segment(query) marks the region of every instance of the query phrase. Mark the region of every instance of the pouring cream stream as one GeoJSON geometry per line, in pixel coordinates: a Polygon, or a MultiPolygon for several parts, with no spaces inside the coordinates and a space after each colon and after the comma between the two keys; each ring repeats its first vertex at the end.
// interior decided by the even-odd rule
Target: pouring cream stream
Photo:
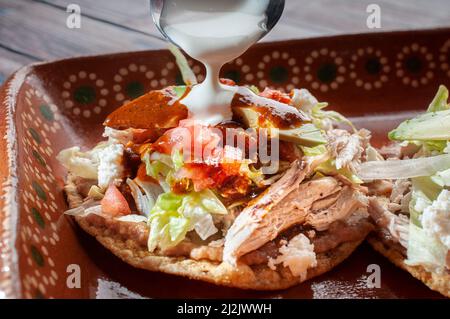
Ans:
{"type": "Polygon", "coordinates": [[[267,32],[266,24],[267,20],[266,10],[270,0],[164,0],[164,7],[160,19],[160,26],[166,35],[189,55],[203,63],[206,69],[206,78],[202,83],[194,86],[186,97],[181,101],[189,109],[189,117],[205,125],[214,125],[231,120],[232,113],[230,104],[238,88],[221,84],[219,80],[219,72],[223,65],[241,55],[267,32]]]}

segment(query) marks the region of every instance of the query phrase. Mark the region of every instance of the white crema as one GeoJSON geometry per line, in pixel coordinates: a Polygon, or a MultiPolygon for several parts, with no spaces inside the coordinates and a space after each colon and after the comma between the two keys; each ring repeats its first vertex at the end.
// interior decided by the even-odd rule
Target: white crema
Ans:
{"type": "Polygon", "coordinates": [[[164,9],[161,16],[161,27],[168,36],[190,56],[202,62],[206,69],[206,78],[201,84],[195,85],[189,93],[181,102],[188,107],[190,117],[206,125],[215,125],[221,122],[229,121],[232,117],[231,102],[235,93],[238,88],[224,85],[219,82],[219,72],[223,65],[241,55],[253,44],[259,40],[266,31],[266,25],[267,17],[265,13],[269,0],[230,0],[226,1],[220,0],[165,0],[164,9]]]}

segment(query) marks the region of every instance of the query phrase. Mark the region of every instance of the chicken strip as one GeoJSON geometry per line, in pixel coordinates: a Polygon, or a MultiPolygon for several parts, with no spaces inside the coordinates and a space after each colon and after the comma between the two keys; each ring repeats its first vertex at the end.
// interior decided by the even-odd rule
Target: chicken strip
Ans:
{"type": "Polygon", "coordinates": [[[311,207],[315,201],[322,199],[340,191],[341,188],[337,180],[331,177],[325,177],[320,179],[312,180],[302,184],[301,183],[307,174],[308,167],[295,162],[292,167],[287,171],[285,175],[252,203],[242,211],[233,224],[226,235],[223,260],[231,264],[236,264],[236,260],[241,256],[258,248],[277,237],[279,233],[294,225],[303,223],[306,219],[311,207]]]}
{"type": "Polygon", "coordinates": [[[329,225],[336,221],[343,219],[347,217],[353,212],[360,208],[367,206],[366,197],[350,187],[345,186],[340,193],[336,203],[326,209],[317,212],[313,212],[307,216],[306,220],[306,224],[310,225],[319,231],[323,231],[327,229],[329,225]]]}

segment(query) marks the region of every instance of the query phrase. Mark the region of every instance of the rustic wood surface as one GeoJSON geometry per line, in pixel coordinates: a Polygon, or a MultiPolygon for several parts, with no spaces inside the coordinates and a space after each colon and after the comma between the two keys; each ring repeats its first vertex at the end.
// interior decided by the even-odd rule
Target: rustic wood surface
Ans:
{"type": "MultiPolygon", "coordinates": [[[[148,0],[0,0],[0,82],[16,69],[23,65],[36,61],[50,60],[73,56],[107,53],[111,52],[141,50],[165,47],[165,43],[150,19],[148,0]],[[66,27],[67,12],[66,8],[71,2],[80,5],[82,16],[80,29],[70,29],[66,27]]],[[[393,30],[443,27],[450,26],[450,0],[287,0],[284,14],[279,23],[263,41],[271,41],[348,33],[371,32],[393,30]],[[366,9],[369,3],[377,3],[381,8],[381,29],[368,29],[366,25],[367,14],[366,9]]]]}

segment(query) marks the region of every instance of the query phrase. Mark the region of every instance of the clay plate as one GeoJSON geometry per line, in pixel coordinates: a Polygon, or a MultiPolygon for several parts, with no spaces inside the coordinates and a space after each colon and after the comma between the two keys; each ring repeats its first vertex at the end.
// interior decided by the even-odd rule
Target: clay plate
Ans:
{"type": "MultiPolygon", "coordinates": [[[[1,178],[0,217],[0,297],[51,298],[102,298],[106,297],[239,298],[436,298],[440,297],[408,274],[396,268],[364,244],[347,260],[331,272],[304,284],[279,292],[254,292],[220,287],[167,275],[134,269],[112,255],[62,213],[67,208],[62,190],[65,171],[54,158],[61,149],[75,145],[89,147],[101,140],[102,122],[107,114],[125,102],[149,90],[180,82],[180,76],[172,56],[166,51],[149,51],[76,58],[24,67],[11,76],[0,91],[0,134],[0,174],[1,178]],[[367,288],[366,279],[370,274],[367,269],[372,263],[381,266],[381,288],[367,288]],[[70,273],[79,268],[81,276],[81,288],[70,288],[70,273]]],[[[254,47],[244,55],[224,67],[222,75],[241,83],[254,84],[261,88],[267,86],[289,90],[295,87],[306,87],[321,100],[328,101],[332,108],[352,117],[359,126],[372,130],[376,145],[383,143],[386,132],[415,112],[425,109],[440,84],[450,85],[450,29],[355,35],[261,44],[254,47]]],[[[204,70],[197,62],[191,61],[193,69],[201,81],[204,70]]]]}

